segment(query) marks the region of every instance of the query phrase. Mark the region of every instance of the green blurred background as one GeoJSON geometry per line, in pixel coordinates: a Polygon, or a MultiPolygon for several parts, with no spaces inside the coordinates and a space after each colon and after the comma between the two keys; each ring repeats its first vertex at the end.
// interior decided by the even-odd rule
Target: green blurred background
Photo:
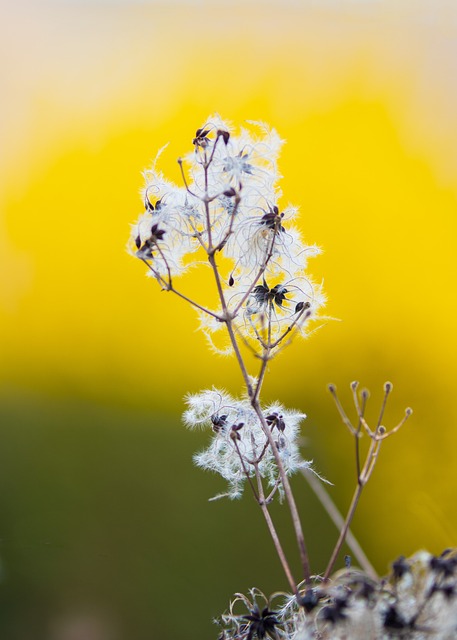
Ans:
{"type": "MultiPolygon", "coordinates": [[[[315,279],[325,280],[330,320],[306,342],[297,342],[272,364],[263,397],[306,411],[304,453],[334,485],[329,491],[343,511],[354,487],[353,449],[326,392],[326,383],[335,382],[348,403],[350,382],[356,378],[372,390],[372,413],[380,401],[385,379],[395,384],[385,423],[393,426],[409,404],[416,411],[409,424],[384,446],[377,469],[363,497],[353,529],[380,574],[395,557],[425,547],[436,553],[457,542],[457,514],[455,509],[457,438],[455,429],[456,317],[457,8],[445,0],[348,0],[245,2],[61,2],[4,2],[0,8],[1,156],[0,209],[0,636],[6,640],[132,640],[216,637],[211,619],[225,608],[232,593],[255,585],[267,592],[287,587],[259,513],[248,494],[240,503],[206,501],[224,487],[221,481],[192,467],[192,453],[205,445],[206,434],[186,432],[180,422],[183,394],[216,384],[238,394],[242,385],[234,362],[210,355],[192,311],[144,278],[144,268],[124,252],[130,224],[140,212],[141,171],[168,140],[161,166],[170,179],[179,180],[176,158],[189,149],[194,131],[215,111],[238,125],[248,118],[268,121],[287,141],[281,159],[283,201],[301,206],[301,226],[307,242],[321,244],[325,253],[310,264],[315,279]]],[[[324,570],[336,533],[300,478],[294,481],[315,572],[324,570]]],[[[293,562],[297,561],[286,507],[273,508],[293,562]]],[[[183,287],[200,286],[198,280],[184,278],[183,287]]]]}

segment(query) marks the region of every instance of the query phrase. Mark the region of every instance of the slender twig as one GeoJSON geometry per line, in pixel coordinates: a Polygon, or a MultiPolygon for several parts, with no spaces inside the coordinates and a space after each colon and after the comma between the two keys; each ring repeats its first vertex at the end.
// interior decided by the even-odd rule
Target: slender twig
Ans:
{"type": "Polygon", "coordinates": [[[294,320],[277,340],[270,345],[271,349],[276,348],[286,337],[290,333],[296,328],[298,327],[298,323],[302,316],[305,315],[304,320],[310,317],[311,311],[308,309],[303,308],[294,320]]]}
{"type": "Polygon", "coordinates": [[[309,559],[304,536],[300,518],[288,477],[285,471],[283,463],[274,439],[269,429],[258,400],[259,399],[250,401],[256,412],[263,430],[267,436],[276,462],[282,483],[285,497],[288,504],[291,515],[298,546],[305,582],[309,584],[311,575],[310,570],[309,559]]]}
{"type": "Polygon", "coordinates": [[[252,490],[255,498],[258,503],[260,503],[260,499],[258,494],[252,481],[249,471],[246,466],[244,458],[240,451],[236,435],[236,433],[232,438],[234,445],[240,459],[243,471],[252,490]]]}
{"type": "Polygon", "coordinates": [[[259,503],[272,539],[277,553],[293,594],[297,593],[297,584],[293,576],[289,565],[281,544],[274,524],[268,509],[268,505],[266,501],[263,486],[258,468],[257,464],[255,468],[258,487],[259,499],[259,503]]]}
{"type": "Polygon", "coordinates": [[[408,418],[412,415],[413,411],[412,409],[408,407],[405,411],[405,414],[401,421],[394,427],[388,431],[384,433],[379,434],[379,439],[385,439],[398,432],[399,430],[404,424],[408,418]]]}
{"type": "Polygon", "coordinates": [[[270,356],[269,349],[265,349],[262,358],[262,362],[255,389],[253,399],[255,400],[259,398],[260,393],[266,373],[270,356]]]}
{"type": "Polygon", "coordinates": [[[366,405],[369,395],[368,391],[366,389],[362,390],[361,394],[362,398],[362,403],[360,407],[357,396],[356,389],[354,389],[354,399],[358,412],[359,417],[356,432],[354,435],[355,447],[356,473],[356,477],[359,478],[361,473],[360,452],[360,447],[361,431],[363,424],[366,405]]]}
{"type": "Polygon", "coordinates": [[[298,545],[305,579],[308,584],[310,580],[310,572],[309,561],[302,527],[294,497],[278,449],[262,412],[258,398],[254,398],[254,393],[251,381],[238,345],[233,327],[232,318],[228,311],[214,254],[209,254],[208,258],[212,268],[224,315],[227,329],[233,349],[243,377],[251,404],[259,419],[262,428],[269,442],[277,465],[284,491],[291,515],[298,545]]]}
{"type": "Polygon", "coordinates": [[[345,541],[348,531],[356,510],[364,485],[359,483],[356,488],[345,520],[338,539],[333,551],[325,572],[324,575],[324,581],[328,580],[340,551],[345,541]]]}
{"type": "Polygon", "coordinates": [[[332,395],[333,399],[344,424],[345,424],[353,436],[356,431],[351,422],[345,412],[340,402],[336,392],[336,388],[334,384],[329,384],[328,389],[332,395]]]}
{"type": "Polygon", "coordinates": [[[215,251],[220,251],[224,247],[233,231],[233,227],[235,218],[241,199],[241,198],[238,192],[234,197],[234,202],[235,202],[234,206],[233,211],[230,212],[231,217],[228,229],[227,230],[219,244],[215,247],[215,251]]]}
{"type": "Polygon", "coordinates": [[[359,450],[358,443],[361,433],[362,425],[370,438],[370,443],[363,467],[357,475],[357,483],[346,518],[340,532],[339,537],[333,551],[324,575],[324,580],[328,580],[340,551],[345,541],[362,493],[363,489],[371,477],[379,455],[380,447],[383,440],[390,435],[397,432],[412,413],[411,409],[406,409],[404,418],[389,433],[381,424],[388,397],[392,389],[392,384],[388,382],[384,385],[385,393],[375,429],[371,430],[364,417],[365,408],[368,395],[366,390],[362,391],[362,404],[359,403],[357,392],[358,383],[352,382],[351,387],[354,398],[354,402],[358,415],[358,425],[355,429],[346,414],[340,402],[334,385],[328,386],[343,422],[357,441],[356,448],[356,460],[357,468],[360,469],[359,450]]]}
{"type": "Polygon", "coordinates": [[[384,391],[385,391],[381,408],[379,415],[378,420],[376,427],[376,431],[381,425],[382,421],[387,401],[393,387],[391,382],[386,382],[384,385],[384,391]]]}
{"type": "Polygon", "coordinates": [[[223,322],[223,319],[219,315],[204,307],[181,292],[163,278],[158,271],[151,266],[145,258],[140,258],[146,265],[150,269],[154,276],[162,286],[165,291],[170,291],[190,304],[205,313],[213,317],[218,321],[223,322]]]}
{"type": "Polygon", "coordinates": [[[265,499],[266,504],[270,504],[274,496],[278,490],[281,483],[281,481],[279,477],[278,477],[271,491],[265,499]]]}
{"type": "MultiPolygon", "coordinates": [[[[338,530],[341,531],[344,526],[344,519],[331,497],[317,476],[310,469],[303,469],[300,471],[317,497],[319,501],[338,530]]],[[[350,529],[347,531],[346,542],[360,566],[370,577],[377,579],[378,576],[374,568],[369,561],[360,544],[350,529]]]]}
{"type": "Polygon", "coordinates": [[[233,312],[233,317],[235,317],[254,289],[257,283],[264,273],[269,262],[273,254],[274,246],[278,231],[277,227],[275,226],[270,244],[265,254],[264,260],[247,290],[241,299],[236,306],[233,312]]]}
{"type": "Polygon", "coordinates": [[[212,162],[213,161],[217,145],[222,135],[220,132],[217,132],[216,140],[214,142],[211,153],[209,158],[207,160],[206,153],[206,148],[205,151],[205,162],[204,166],[205,170],[209,167],[212,162]]]}
{"type": "MultiPolygon", "coordinates": [[[[344,543],[360,499],[361,494],[373,471],[378,457],[380,442],[376,439],[376,431],[372,436],[363,468],[357,478],[357,483],[344,523],[328,564],[324,576],[324,580],[328,580],[340,551],[344,543]]],[[[334,386],[330,385],[329,387],[343,421],[350,429],[351,432],[358,440],[359,434],[358,430],[354,428],[348,419],[340,403],[334,386]]],[[[363,417],[359,412],[359,419],[364,422],[363,417]]]]}
{"type": "Polygon", "coordinates": [[[189,187],[183,166],[183,162],[181,158],[177,158],[179,159],[177,161],[180,168],[181,173],[184,184],[185,187],[187,192],[194,197],[198,199],[200,199],[198,195],[192,191],[189,187]]]}
{"type": "MultiPolygon", "coordinates": [[[[204,170],[205,195],[199,198],[204,205],[205,213],[206,232],[208,240],[207,249],[208,258],[213,274],[222,309],[222,320],[226,326],[230,341],[244,381],[251,404],[258,417],[261,427],[264,432],[276,462],[279,476],[290,511],[299,549],[302,566],[306,583],[310,583],[310,571],[308,555],[302,528],[296,504],[284,466],[273,436],[263,414],[258,398],[261,385],[257,384],[257,393],[254,392],[253,386],[238,344],[233,323],[234,318],[255,287],[257,282],[264,272],[272,256],[276,236],[280,227],[276,225],[262,264],[257,274],[233,312],[229,311],[224,294],[220,275],[215,258],[217,247],[213,247],[210,205],[211,199],[208,193],[208,168],[213,158],[213,154],[208,158],[204,149],[202,166],[204,170]]],[[[255,468],[259,487],[258,491],[259,501],[271,535],[291,588],[296,592],[296,583],[292,576],[266,504],[262,484],[259,480],[258,464],[255,468]]],[[[195,196],[188,187],[181,161],[179,161],[185,186],[189,193],[195,196]]],[[[271,343],[271,322],[270,322],[268,338],[271,343]]],[[[261,381],[265,374],[263,370],[261,381]]]]}

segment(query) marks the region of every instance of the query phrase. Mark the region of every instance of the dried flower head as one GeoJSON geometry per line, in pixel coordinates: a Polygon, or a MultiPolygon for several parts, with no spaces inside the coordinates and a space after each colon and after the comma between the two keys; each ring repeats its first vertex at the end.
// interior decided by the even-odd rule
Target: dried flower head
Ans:
{"type": "Polygon", "coordinates": [[[142,193],[144,211],[132,228],[127,250],[147,264],[149,275],[153,276],[164,289],[175,291],[174,278],[185,272],[191,265],[201,261],[201,251],[215,264],[217,255],[220,299],[220,308],[209,311],[203,301],[196,301],[195,305],[201,312],[202,327],[208,337],[221,329],[220,322],[229,316],[237,333],[253,347],[276,349],[292,331],[306,335],[305,326],[310,319],[316,317],[325,300],[320,287],[314,284],[306,272],[308,258],[320,252],[316,246],[306,246],[292,220],[298,211],[293,207],[280,208],[277,161],[282,142],[277,133],[262,123],[251,123],[234,136],[228,124],[215,115],[196,131],[192,141],[194,149],[179,161],[182,171],[183,185],[177,186],[168,182],[156,167],[158,156],[151,169],[144,173],[146,183],[142,193]]]}
{"type": "Polygon", "coordinates": [[[281,594],[276,594],[269,599],[256,589],[251,589],[249,597],[237,594],[219,623],[224,629],[224,640],[244,640],[250,627],[243,627],[243,622],[249,615],[235,614],[240,604],[253,613],[249,618],[253,625],[259,624],[270,615],[274,618],[274,637],[290,640],[454,640],[457,636],[457,566],[455,550],[447,550],[437,557],[423,550],[406,560],[402,557],[392,565],[393,571],[389,577],[375,580],[358,570],[344,569],[335,574],[331,581],[312,588],[308,587],[288,596],[282,594],[282,603],[278,602],[272,611],[272,600],[278,601],[281,594]],[[266,614],[262,617],[257,601],[261,594],[266,614]]]}
{"type": "Polygon", "coordinates": [[[273,450],[264,430],[265,424],[273,436],[274,444],[284,466],[285,472],[289,475],[300,469],[309,468],[311,463],[301,459],[298,446],[299,424],[306,416],[301,413],[286,409],[278,403],[272,404],[263,409],[264,421],[263,425],[248,398],[236,399],[220,389],[211,389],[187,396],[186,402],[188,407],[183,416],[185,424],[190,428],[205,427],[211,430],[212,435],[210,444],[206,449],[195,456],[195,463],[202,468],[219,473],[229,483],[228,497],[233,498],[240,497],[246,480],[257,473],[269,483],[270,487],[279,487],[279,474],[273,450]]]}

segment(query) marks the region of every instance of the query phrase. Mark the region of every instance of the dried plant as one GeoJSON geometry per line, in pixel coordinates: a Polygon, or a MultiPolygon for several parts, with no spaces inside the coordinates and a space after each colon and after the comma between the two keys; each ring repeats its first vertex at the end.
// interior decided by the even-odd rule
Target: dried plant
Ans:
{"type": "MultiPolygon", "coordinates": [[[[267,598],[255,589],[247,596],[237,593],[228,613],[221,616],[221,638],[243,640],[258,638],[385,638],[393,631],[415,639],[425,632],[421,621],[435,601],[454,603],[455,563],[449,558],[424,560],[424,555],[394,565],[392,582],[381,582],[349,529],[361,494],[374,469],[382,442],[400,429],[412,411],[408,408],[399,423],[388,431],[383,424],[384,410],[393,385],[386,383],[384,397],[376,424],[370,425],[364,416],[369,393],[351,384],[357,421],[351,422],[341,404],[334,385],[328,386],[341,418],[354,441],[357,484],[346,518],[342,517],[308,460],[302,460],[299,449],[299,426],[305,415],[276,403],[267,405],[261,402],[262,386],[271,360],[296,337],[307,337],[321,314],[326,299],[319,284],[314,283],[307,272],[307,259],[320,253],[318,247],[306,245],[293,221],[298,212],[294,206],[281,207],[277,162],[282,143],[277,133],[262,123],[250,123],[237,135],[216,115],[195,132],[192,152],[178,160],[182,177],[181,187],[168,182],[157,168],[158,155],[151,169],[146,171],[142,197],[145,211],[132,227],[128,250],[147,266],[147,272],[166,291],[175,294],[197,310],[201,327],[213,351],[235,356],[244,386],[238,398],[216,387],[186,397],[185,425],[206,428],[212,433],[208,447],[194,457],[198,466],[218,473],[228,482],[227,492],[214,498],[239,498],[247,485],[261,510],[286,577],[289,593],[267,598]],[[323,575],[312,573],[303,529],[289,477],[298,471],[305,477],[338,528],[340,534],[323,575]],[[298,582],[282,545],[268,506],[277,497],[288,506],[300,557],[300,578],[298,582]],[[218,302],[215,308],[174,284],[181,274],[196,266],[210,269],[218,302]],[[349,559],[341,573],[331,576],[344,542],[348,544],[362,570],[352,569],[349,559]],[[416,593],[416,605],[404,612],[398,591],[405,581],[416,593]],[[360,443],[363,435],[369,441],[363,458],[360,443]],[[251,363],[258,364],[252,376],[251,363]],[[241,604],[245,612],[235,612],[241,604]],[[282,598],[281,606],[272,604],[282,598]]],[[[453,632],[457,634],[457,622],[454,617],[453,632]]]]}

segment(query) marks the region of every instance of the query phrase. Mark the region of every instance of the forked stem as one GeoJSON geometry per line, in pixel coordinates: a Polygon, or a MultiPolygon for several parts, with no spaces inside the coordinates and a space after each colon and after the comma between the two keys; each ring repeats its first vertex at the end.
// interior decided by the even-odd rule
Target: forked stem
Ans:
{"type": "Polygon", "coordinates": [[[354,381],[351,385],[354,403],[358,417],[358,425],[354,427],[343,408],[340,402],[334,385],[329,385],[329,389],[335,402],[336,407],[343,422],[355,439],[356,443],[356,453],[357,483],[346,518],[341,529],[339,537],[333,551],[324,575],[324,580],[328,580],[343,545],[348,535],[350,526],[355,514],[363,489],[369,480],[374,470],[378,457],[382,441],[387,437],[397,432],[412,413],[411,409],[406,409],[404,418],[389,432],[381,424],[384,414],[388,397],[392,390],[392,383],[386,382],[384,386],[384,396],[375,429],[371,430],[364,417],[366,403],[369,393],[365,390],[361,391],[362,403],[359,402],[357,393],[358,383],[354,381]],[[360,460],[359,441],[362,431],[362,425],[371,441],[362,470],[360,470],[360,460]]]}

